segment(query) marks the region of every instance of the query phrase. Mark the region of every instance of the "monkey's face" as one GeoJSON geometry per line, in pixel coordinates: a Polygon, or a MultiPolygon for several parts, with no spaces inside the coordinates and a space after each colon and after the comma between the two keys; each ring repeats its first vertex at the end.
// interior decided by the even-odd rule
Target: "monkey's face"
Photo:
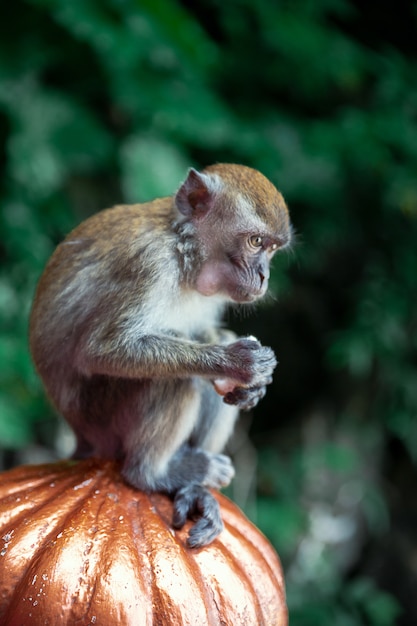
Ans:
{"type": "Polygon", "coordinates": [[[203,262],[196,281],[196,289],[202,294],[208,296],[221,295],[227,300],[239,303],[252,302],[263,296],[267,291],[270,272],[269,263],[278,247],[277,243],[259,234],[246,233],[234,238],[233,245],[216,246],[215,251],[211,249],[209,257],[203,262]]]}
{"type": "Polygon", "coordinates": [[[187,178],[176,195],[176,204],[179,211],[193,224],[200,261],[195,278],[195,287],[199,293],[207,296],[220,295],[227,300],[240,303],[251,302],[263,296],[268,286],[270,261],[276,250],[289,244],[291,237],[291,228],[286,204],[281,194],[262,174],[248,167],[230,164],[218,164],[207,168],[201,173],[191,169],[187,178]]]}

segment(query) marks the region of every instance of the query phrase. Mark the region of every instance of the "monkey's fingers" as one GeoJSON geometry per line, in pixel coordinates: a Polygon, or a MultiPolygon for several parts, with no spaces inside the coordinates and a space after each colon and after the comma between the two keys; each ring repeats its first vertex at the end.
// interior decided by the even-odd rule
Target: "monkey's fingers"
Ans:
{"type": "Polygon", "coordinates": [[[266,386],[264,385],[249,388],[237,387],[231,392],[226,395],[223,400],[226,404],[230,404],[237,405],[242,410],[249,410],[255,407],[258,403],[266,394],[266,386]]]}
{"type": "Polygon", "coordinates": [[[270,348],[262,347],[262,351],[260,351],[259,358],[257,362],[257,367],[260,372],[268,372],[272,374],[273,370],[274,370],[278,363],[274,352],[270,348]]]}

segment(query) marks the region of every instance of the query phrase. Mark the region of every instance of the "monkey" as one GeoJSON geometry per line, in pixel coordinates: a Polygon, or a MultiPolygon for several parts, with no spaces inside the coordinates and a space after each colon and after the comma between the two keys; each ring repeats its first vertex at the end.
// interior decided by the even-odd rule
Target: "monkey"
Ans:
{"type": "Polygon", "coordinates": [[[51,402],[70,424],[76,436],[75,459],[97,456],[120,461],[124,480],[139,490],[164,492],[173,499],[173,528],[181,529],[189,517],[194,522],[186,540],[189,547],[198,548],[209,544],[224,529],[219,508],[211,490],[227,486],[235,475],[231,459],[222,452],[232,432],[239,410],[250,410],[264,396],[276,364],[275,352],[252,337],[239,337],[223,328],[222,316],[227,305],[253,303],[267,293],[270,262],[276,251],[290,245],[292,230],[284,197],[266,177],[251,167],[233,164],[214,164],[199,171],[191,167],[175,195],[135,205],[120,205],[98,212],[81,223],[59,244],[46,266],[36,289],[30,319],[30,346],[34,363],[51,402]]]}

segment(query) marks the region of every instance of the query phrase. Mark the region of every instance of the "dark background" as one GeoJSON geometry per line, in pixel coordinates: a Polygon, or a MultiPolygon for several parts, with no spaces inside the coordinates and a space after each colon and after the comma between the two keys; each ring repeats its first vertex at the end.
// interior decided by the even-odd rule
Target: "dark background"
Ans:
{"type": "Polygon", "coordinates": [[[298,239],[292,251],[276,258],[272,283],[273,298],[255,311],[230,313],[230,325],[275,347],[280,363],[267,397],[251,415],[243,418],[231,448],[239,472],[230,493],[274,543],[284,563],[292,625],[373,626],[417,624],[417,470],[417,4],[409,1],[273,0],[16,0],[9,3],[0,23],[0,224],[1,230],[0,319],[0,434],[2,467],[65,456],[71,452],[71,435],[51,411],[31,364],[27,342],[27,321],[35,284],[51,251],[69,229],[91,213],[120,201],[135,202],[175,192],[188,167],[228,161],[257,167],[277,185],[288,202],[298,239]]]}

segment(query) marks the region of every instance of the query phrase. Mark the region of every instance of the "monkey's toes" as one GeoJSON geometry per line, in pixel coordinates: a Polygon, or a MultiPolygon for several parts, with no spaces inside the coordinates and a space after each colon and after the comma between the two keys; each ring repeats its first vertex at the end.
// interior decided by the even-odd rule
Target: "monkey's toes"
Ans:
{"type": "Polygon", "coordinates": [[[202,547],[212,542],[220,533],[224,527],[221,519],[219,510],[217,508],[217,511],[210,513],[210,520],[205,517],[201,517],[190,530],[187,542],[188,547],[193,548],[197,548],[202,547]]]}
{"type": "Polygon", "coordinates": [[[225,455],[220,454],[211,456],[207,470],[206,476],[203,482],[205,487],[214,488],[220,488],[229,485],[235,474],[234,468],[230,458],[225,455]]]}
{"type": "Polygon", "coordinates": [[[196,519],[195,525],[191,528],[187,541],[187,545],[192,548],[201,547],[208,544],[220,533],[223,528],[223,523],[221,519],[219,507],[217,502],[210,492],[201,485],[195,484],[191,484],[184,487],[178,491],[174,499],[174,508],[173,527],[178,528],[184,527],[187,518],[196,519]]]}

